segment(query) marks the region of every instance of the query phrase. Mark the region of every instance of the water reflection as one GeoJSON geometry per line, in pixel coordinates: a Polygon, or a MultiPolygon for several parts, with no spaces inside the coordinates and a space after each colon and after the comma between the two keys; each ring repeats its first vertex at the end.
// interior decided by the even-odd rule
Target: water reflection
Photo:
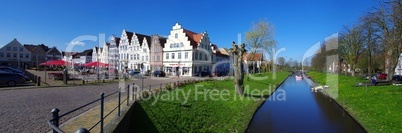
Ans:
{"type": "Polygon", "coordinates": [[[286,101],[266,101],[256,113],[249,126],[248,132],[264,132],[262,133],[271,132],[364,132],[356,122],[343,112],[343,110],[337,106],[335,102],[331,101],[322,94],[309,91],[311,87],[305,80],[296,80],[294,76],[290,76],[278,89],[283,89],[286,93],[286,101]]]}

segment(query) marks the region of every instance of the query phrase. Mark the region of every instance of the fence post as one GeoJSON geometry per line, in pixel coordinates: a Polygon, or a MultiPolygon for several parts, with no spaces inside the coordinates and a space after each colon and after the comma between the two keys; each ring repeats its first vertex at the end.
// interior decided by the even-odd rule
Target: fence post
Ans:
{"type": "MultiPolygon", "coordinates": [[[[58,114],[60,110],[58,108],[54,108],[51,110],[52,116],[52,120],[53,118],[52,124],[57,127],[59,127],[59,114],[58,114]]],[[[53,129],[53,133],[59,133],[54,129],[53,129]]]]}
{"type": "Polygon", "coordinates": [[[135,92],[134,90],[135,86],[135,83],[133,83],[132,88],[132,100],[134,100],[135,93],[134,95],[135,92]]]}
{"type": "Polygon", "coordinates": [[[130,90],[129,92],[130,86],[131,85],[127,85],[127,106],[129,106],[129,94],[130,90]]]}
{"type": "Polygon", "coordinates": [[[37,78],[37,86],[40,86],[41,84],[41,77],[39,75],[37,78]]]}
{"type": "Polygon", "coordinates": [[[149,91],[151,91],[151,85],[149,85],[149,91]]]}
{"type": "Polygon", "coordinates": [[[141,80],[142,78],[142,84],[141,82],[142,87],[141,88],[141,94],[144,88],[144,81],[143,83],[144,79],[142,76],[141,80]]]}
{"type": "Polygon", "coordinates": [[[162,91],[162,84],[160,84],[160,91],[162,91]]]}
{"type": "Polygon", "coordinates": [[[103,116],[104,110],[104,93],[101,93],[101,103],[100,107],[101,105],[100,110],[100,132],[103,133],[103,128],[104,120],[103,116]]]}
{"type": "Polygon", "coordinates": [[[120,111],[121,97],[121,91],[119,87],[118,96],[118,116],[120,116],[120,111]]]}

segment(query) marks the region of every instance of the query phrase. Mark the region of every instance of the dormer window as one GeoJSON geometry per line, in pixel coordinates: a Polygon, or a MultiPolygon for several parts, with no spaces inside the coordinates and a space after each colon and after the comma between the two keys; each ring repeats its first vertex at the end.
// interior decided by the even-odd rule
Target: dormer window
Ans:
{"type": "Polygon", "coordinates": [[[178,33],[175,33],[175,38],[178,38],[178,33]]]}

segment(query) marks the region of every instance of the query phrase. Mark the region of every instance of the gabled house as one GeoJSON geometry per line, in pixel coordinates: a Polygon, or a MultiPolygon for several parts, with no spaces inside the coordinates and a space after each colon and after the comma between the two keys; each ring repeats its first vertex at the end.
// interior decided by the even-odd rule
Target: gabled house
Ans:
{"type": "Polygon", "coordinates": [[[260,69],[262,65],[263,58],[263,54],[261,53],[253,53],[255,54],[248,53],[244,53],[242,59],[245,64],[248,64],[244,66],[248,68],[245,68],[245,70],[252,71],[254,67],[256,72],[258,72],[260,69]]]}
{"type": "Polygon", "coordinates": [[[189,30],[184,29],[180,24],[176,23],[172,28],[163,49],[164,58],[163,61],[164,70],[167,74],[174,75],[191,76],[202,71],[210,71],[214,62],[213,63],[213,58],[210,41],[207,32],[200,33],[196,33],[189,30]]]}
{"type": "Polygon", "coordinates": [[[110,44],[109,46],[108,55],[109,53],[108,60],[109,67],[110,69],[108,70],[113,71],[118,70],[120,69],[119,64],[119,49],[120,39],[119,37],[111,36],[109,39],[110,44]]]}
{"type": "Polygon", "coordinates": [[[92,57],[93,49],[89,49],[85,50],[82,52],[74,54],[72,54],[72,62],[75,63],[82,65],[88,63],[92,62],[92,57]]]}
{"type": "Polygon", "coordinates": [[[22,45],[17,39],[13,39],[12,41],[1,48],[0,49],[0,65],[4,65],[13,66],[21,68],[26,68],[30,67],[31,63],[31,52],[22,45]]]}
{"type": "Polygon", "coordinates": [[[96,46],[91,50],[93,51],[92,54],[92,62],[99,61],[101,60],[103,48],[97,47],[96,46]]]}
{"type": "Polygon", "coordinates": [[[46,62],[46,55],[47,51],[46,50],[46,46],[45,46],[42,44],[38,45],[28,44],[24,44],[24,47],[31,52],[31,65],[32,67],[36,67],[37,68],[41,63],[46,62]]]}
{"type": "Polygon", "coordinates": [[[212,48],[214,63],[211,72],[216,75],[220,76],[221,75],[227,75],[229,73],[230,69],[230,60],[228,52],[224,49],[219,49],[217,45],[213,44],[212,43],[212,48]]]}
{"type": "Polygon", "coordinates": [[[151,71],[159,70],[163,70],[163,47],[166,42],[166,38],[163,37],[158,35],[152,35],[151,38],[150,54],[150,61],[151,71]]]}
{"type": "Polygon", "coordinates": [[[62,59],[62,55],[60,51],[55,47],[49,48],[46,46],[47,49],[46,52],[47,50],[46,55],[46,61],[53,60],[60,60],[62,59]]]}

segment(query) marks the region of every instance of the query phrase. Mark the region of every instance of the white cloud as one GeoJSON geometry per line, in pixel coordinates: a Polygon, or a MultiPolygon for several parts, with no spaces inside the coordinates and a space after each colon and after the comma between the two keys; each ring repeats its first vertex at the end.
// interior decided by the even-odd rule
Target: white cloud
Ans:
{"type": "Polygon", "coordinates": [[[67,43],[67,45],[71,45],[76,46],[76,45],[81,46],[85,46],[85,43],[80,41],[73,41],[69,43],[67,43]]]}

